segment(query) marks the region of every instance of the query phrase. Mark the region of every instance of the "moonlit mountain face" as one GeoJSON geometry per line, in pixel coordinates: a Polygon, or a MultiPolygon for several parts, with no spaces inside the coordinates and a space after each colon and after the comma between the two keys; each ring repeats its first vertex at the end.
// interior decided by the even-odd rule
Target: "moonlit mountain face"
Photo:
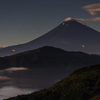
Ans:
{"type": "Polygon", "coordinates": [[[52,46],[56,47],[69,51],[80,51],[88,53],[99,54],[100,54],[100,32],[98,32],[95,30],[87,26],[83,23],[83,24],[72,19],[68,19],[70,20],[65,21],[57,27],[52,30],[44,35],[34,40],[24,44],[13,46],[8,47],[1,49],[0,50],[0,56],[5,56],[14,54],[25,51],[31,50],[44,46],[52,46]]]}

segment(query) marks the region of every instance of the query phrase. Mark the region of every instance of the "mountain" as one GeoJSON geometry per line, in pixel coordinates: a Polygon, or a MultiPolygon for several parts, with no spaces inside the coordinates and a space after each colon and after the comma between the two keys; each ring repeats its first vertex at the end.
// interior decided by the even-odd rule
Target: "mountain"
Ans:
{"type": "Polygon", "coordinates": [[[40,47],[47,46],[52,46],[56,47],[69,51],[82,51],[90,54],[94,53],[92,54],[100,54],[100,32],[98,32],[95,30],[75,20],[71,19],[67,21],[65,21],[55,28],[49,32],[38,38],[34,40],[27,43],[13,46],[5,47],[7,48],[0,49],[0,56],[5,56],[14,54],[19,53],[25,51],[32,50],[40,47]]]}
{"type": "Polygon", "coordinates": [[[10,67],[18,67],[35,68],[60,68],[70,70],[72,71],[77,69],[81,67],[97,64],[100,64],[100,56],[96,55],[92,55],[81,52],[71,52],[63,50],[59,48],[57,48],[50,46],[45,46],[34,50],[28,51],[22,53],[16,54],[11,56],[1,57],[0,64],[0,69],[4,69],[10,67]]]}
{"type": "Polygon", "coordinates": [[[85,67],[73,72],[73,73],[68,76],[67,78],[63,79],[51,87],[50,88],[39,91],[34,92],[30,94],[24,95],[20,95],[16,97],[8,98],[10,99],[4,99],[7,100],[100,100],[100,65],[95,65],[93,66],[85,67]]]}

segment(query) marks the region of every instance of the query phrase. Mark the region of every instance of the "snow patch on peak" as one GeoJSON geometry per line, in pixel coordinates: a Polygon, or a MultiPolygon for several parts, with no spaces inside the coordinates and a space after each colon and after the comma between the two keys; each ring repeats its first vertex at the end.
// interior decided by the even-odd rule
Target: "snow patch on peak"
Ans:
{"type": "Polygon", "coordinates": [[[82,24],[85,25],[86,25],[87,21],[86,19],[80,19],[68,17],[69,18],[67,18],[63,21],[67,22],[65,21],[77,21],[77,22],[82,24]]]}
{"type": "Polygon", "coordinates": [[[63,21],[67,21],[76,20],[70,17],[67,18],[63,21]]]}

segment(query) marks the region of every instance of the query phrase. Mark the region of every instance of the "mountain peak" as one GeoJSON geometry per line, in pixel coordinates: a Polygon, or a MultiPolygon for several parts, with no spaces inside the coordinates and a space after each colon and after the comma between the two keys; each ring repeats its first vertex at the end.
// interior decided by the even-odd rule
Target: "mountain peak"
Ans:
{"type": "Polygon", "coordinates": [[[24,44],[12,46],[6,48],[0,49],[0,56],[5,56],[14,54],[19,53],[25,51],[32,50],[40,47],[47,46],[51,46],[63,49],[69,51],[80,51],[85,52],[91,54],[91,53],[94,54],[100,54],[100,32],[97,31],[91,28],[86,25],[85,25],[83,21],[79,19],[68,17],[70,18],[66,18],[64,22],[59,25],[55,28],[51,30],[45,34],[41,36],[36,39],[24,44]]]}
{"type": "Polygon", "coordinates": [[[82,21],[82,20],[74,18],[69,17],[64,20],[66,22],[72,21],[80,23],[84,25],[86,24],[82,21]]]}
{"type": "Polygon", "coordinates": [[[67,18],[63,21],[73,21],[74,20],[75,22],[75,19],[74,19],[70,17],[67,18]]]}

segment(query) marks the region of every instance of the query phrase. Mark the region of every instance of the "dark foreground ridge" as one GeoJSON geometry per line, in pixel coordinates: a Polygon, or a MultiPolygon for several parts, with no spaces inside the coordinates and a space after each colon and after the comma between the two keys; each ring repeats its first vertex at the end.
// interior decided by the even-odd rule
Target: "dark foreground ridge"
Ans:
{"type": "Polygon", "coordinates": [[[16,97],[8,98],[10,99],[4,99],[7,100],[99,100],[100,98],[100,65],[93,65],[95,66],[85,67],[75,71],[67,77],[68,78],[63,79],[50,88],[35,92],[30,94],[24,95],[20,95],[16,97]]]}
{"type": "Polygon", "coordinates": [[[59,68],[64,68],[71,69],[72,71],[82,67],[96,64],[100,64],[100,56],[96,55],[91,55],[81,52],[70,52],[57,48],[49,46],[45,46],[45,47],[38,48],[38,49],[25,52],[10,56],[5,56],[7,57],[0,58],[0,70],[3,69],[9,68],[12,67],[18,67],[35,68],[56,68],[54,67],[59,68]]]}

